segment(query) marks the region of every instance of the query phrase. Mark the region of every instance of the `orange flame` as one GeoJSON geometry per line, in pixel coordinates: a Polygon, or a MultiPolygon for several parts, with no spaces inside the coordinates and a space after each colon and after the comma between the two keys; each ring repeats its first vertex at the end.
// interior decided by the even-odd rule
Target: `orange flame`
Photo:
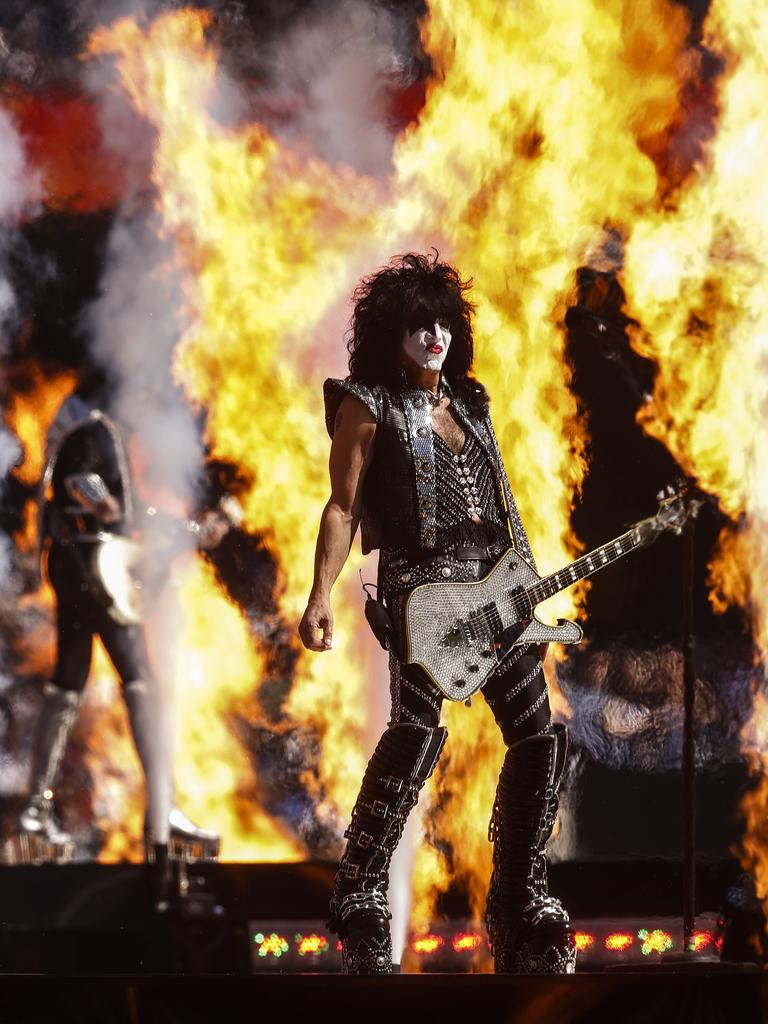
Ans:
{"type": "MultiPolygon", "coordinates": [[[[59,405],[74,388],[75,380],[72,374],[62,374],[47,379],[36,365],[18,368],[14,377],[16,387],[5,404],[3,414],[4,421],[21,443],[23,455],[22,460],[12,471],[21,482],[31,487],[39,481],[43,469],[44,453],[44,440],[59,405]],[[24,380],[25,387],[18,386],[17,380],[24,380]]],[[[35,618],[37,625],[29,634],[18,639],[15,644],[18,671],[31,674],[48,673],[53,663],[54,645],[50,624],[54,600],[52,589],[46,580],[41,580],[36,592],[23,595],[20,600],[21,606],[32,606],[45,614],[35,618]]],[[[17,547],[32,558],[37,558],[39,538],[39,508],[37,495],[31,495],[23,509],[23,527],[14,537],[17,547]]]]}
{"type": "MultiPolygon", "coordinates": [[[[150,161],[149,144],[136,145],[138,123],[125,122],[125,130],[130,130],[134,144],[129,153],[114,154],[105,146],[99,126],[100,107],[95,96],[70,94],[58,88],[41,95],[26,94],[13,88],[0,99],[0,104],[12,113],[24,142],[27,162],[33,173],[39,174],[43,201],[49,209],[87,213],[112,207],[125,195],[131,181],[146,179],[150,161]]],[[[125,118],[132,112],[127,104],[120,117],[125,118]]]]}
{"type": "Polygon", "coordinates": [[[33,487],[40,479],[43,469],[45,438],[60,405],[75,387],[76,379],[73,373],[65,373],[46,378],[38,367],[33,365],[15,374],[19,381],[9,398],[3,414],[5,422],[18,438],[23,448],[23,460],[13,473],[23,483],[33,487]]]}

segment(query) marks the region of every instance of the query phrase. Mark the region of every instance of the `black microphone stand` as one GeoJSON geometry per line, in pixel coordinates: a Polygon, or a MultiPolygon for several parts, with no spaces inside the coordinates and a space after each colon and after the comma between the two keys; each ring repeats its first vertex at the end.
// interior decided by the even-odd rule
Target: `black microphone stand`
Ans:
{"type": "Polygon", "coordinates": [[[683,895],[683,956],[695,953],[694,939],[696,910],[696,781],[695,722],[695,700],[696,678],[694,648],[694,567],[696,519],[701,502],[692,496],[690,484],[686,484],[686,502],[688,513],[682,535],[682,592],[683,626],[682,643],[683,669],[682,794],[683,836],[682,863],[683,895]]]}
{"type": "Polygon", "coordinates": [[[688,479],[678,487],[685,498],[687,514],[682,529],[682,632],[681,641],[683,661],[683,730],[681,763],[683,836],[682,851],[683,942],[681,951],[672,951],[642,965],[611,965],[610,972],[625,970],[632,971],[643,970],[668,972],[717,971],[743,973],[758,972],[756,964],[724,962],[714,955],[703,955],[695,949],[696,915],[696,796],[695,701],[696,685],[694,611],[695,531],[698,512],[708,498],[688,479]]]}

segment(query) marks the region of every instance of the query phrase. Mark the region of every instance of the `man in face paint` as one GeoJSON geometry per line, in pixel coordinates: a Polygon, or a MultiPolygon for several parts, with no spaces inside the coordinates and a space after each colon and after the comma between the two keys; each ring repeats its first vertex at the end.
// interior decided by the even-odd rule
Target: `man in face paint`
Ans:
{"type": "Polygon", "coordinates": [[[413,327],[413,323],[404,329],[402,344],[402,362],[407,374],[410,367],[413,376],[417,377],[420,371],[439,375],[448,353],[451,341],[450,325],[446,320],[438,320],[431,324],[413,327]]]}
{"type": "MultiPolygon", "coordinates": [[[[419,792],[436,765],[447,733],[439,724],[443,694],[421,668],[403,661],[403,623],[406,598],[417,584],[476,581],[485,576],[503,551],[512,544],[533,564],[533,556],[511,491],[490,420],[486,390],[472,376],[473,342],[468,286],[453,268],[433,257],[408,253],[363,281],[355,293],[347,379],[325,381],[326,422],[332,439],[330,458],[331,495],[322,515],[316,549],[314,582],[298,632],[306,648],[322,653],[332,648],[331,589],[345,562],[358,526],[362,526],[363,553],[379,548],[378,598],[368,620],[389,652],[392,705],[390,722],[372,755],[345,835],[348,840],[335,882],[330,925],[341,938],[344,972],[384,974],[393,971],[387,895],[389,863],[419,792]]],[[[576,956],[567,912],[548,892],[543,851],[557,813],[557,790],[565,762],[565,728],[552,723],[540,657],[535,646],[500,651],[499,664],[482,689],[508,748],[499,780],[491,826],[494,865],[486,916],[497,972],[569,972],[576,956]]]]}

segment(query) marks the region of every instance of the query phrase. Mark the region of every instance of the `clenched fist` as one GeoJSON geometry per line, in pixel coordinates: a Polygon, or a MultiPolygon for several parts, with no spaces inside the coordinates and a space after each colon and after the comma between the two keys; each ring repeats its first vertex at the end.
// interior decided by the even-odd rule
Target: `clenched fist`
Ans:
{"type": "Polygon", "coordinates": [[[327,651],[332,647],[333,615],[329,601],[325,598],[311,597],[299,625],[298,630],[302,642],[307,649],[318,652],[327,651]],[[322,636],[317,635],[322,632],[322,636]]]}

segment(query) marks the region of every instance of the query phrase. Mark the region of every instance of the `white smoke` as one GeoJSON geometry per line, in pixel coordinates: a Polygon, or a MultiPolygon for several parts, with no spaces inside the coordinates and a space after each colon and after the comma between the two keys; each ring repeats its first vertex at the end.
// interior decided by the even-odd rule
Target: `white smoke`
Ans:
{"type": "Polygon", "coordinates": [[[38,194],[38,183],[35,177],[28,172],[22,139],[10,115],[0,106],[0,350],[5,351],[7,347],[7,331],[15,310],[15,300],[7,269],[7,256],[12,235],[26,206],[34,202],[38,194]]]}
{"type": "MultiPolygon", "coordinates": [[[[0,501],[2,500],[8,474],[18,462],[22,453],[20,444],[13,434],[4,427],[0,429],[0,501]]],[[[0,593],[16,592],[16,580],[12,570],[12,555],[14,548],[11,538],[5,533],[0,530],[0,587],[0,593]]]]}
{"type": "MultiPolygon", "coordinates": [[[[209,34],[222,59],[211,113],[224,124],[246,119],[260,121],[284,143],[333,165],[348,165],[361,174],[385,179],[390,173],[396,128],[390,121],[390,92],[409,83],[414,76],[413,57],[414,14],[406,6],[401,13],[372,0],[325,0],[298,14],[279,5],[260,21],[246,13],[244,4],[211,2],[195,5],[210,9],[215,16],[209,34]]],[[[122,15],[149,19],[173,6],[161,0],[75,0],[72,11],[82,32],[111,23],[122,15]]],[[[116,139],[118,149],[131,156],[124,139],[116,139]]],[[[91,66],[86,73],[90,78],[98,72],[91,66]]]]}
{"type": "MultiPolygon", "coordinates": [[[[7,354],[11,329],[15,321],[16,301],[9,275],[7,261],[11,243],[21,215],[27,205],[35,201],[38,188],[36,178],[28,172],[22,140],[9,114],[0,107],[0,357],[7,354]]],[[[20,581],[14,570],[12,539],[4,532],[0,530],[0,617],[3,621],[12,620],[18,611],[18,596],[20,581]]],[[[0,502],[3,500],[8,474],[20,458],[21,448],[17,438],[0,422],[0,502]]],[[[6,712],[6,695],[14,681],[5,668],[6,647],[4,638],[0,633],[0,694],[3,702],[1,727],[10,722],[10,712],[6,712]]],[[[0,756],[0,774],[4,793],[20,784],[20,767],[14,760],[3,752],[0,756]]],[[[6,389],[3,381],[2,395],[6,389]]]]}
{"type": "Polygon", "coordinates": [[[92,340],[92,352],[97,362],[108,369],[114,387],[110,407],[119,423],[139,442],[142,465],[146,467],[145,482],[152,486],[163,485],[178,495],[192,497],[202,454],[193,415],[172,382],[171,367],[173,351],[185,327],[180,279],[172,270],[172,248],[161,236],[152,210],[133,211],[126,208],[118,214],[109,237],[99,296],[85,312],[84,323],[92,340]]]}
{"type": "MultiPolygon", "coordinates": [[[[156,214],[147,204],[125,204],[118,212],[108,238],[99,295],[84,312],[82,322],[89,337],[94,360],[108,371],[109,398],[107,408],[123,434],[134,484],[134,517],[143,541],[149,573],[158,571],[158,591],[164,587],[173,559],[181,547],[191,550],[194,538],[181,527],[181,521],[191,513],[203,455],[193,412],[172,380],[173,352],[185,328],[181,282],[174,270],[172,245],[162,238],[156,214]],[[154,505],[161,514],[146,515],[154,505]]],[[[153,670],[161,691],[153,723],[166,743],[164,761],[172,762],[172,696],[176,667],[174,658],[182,625],[179,612],[166,587],[164,599],[155,602],[160,593],[151,588],[146,630],[153,656],[153,670]]],[[[109,806],[109,791],[101,787],[101,777],[95,780],[94,805],[109,806]]],[[[172,792],[172,779],[159,776],[146,780],[164,793],[172,792]]],[[[91,703],[99,699],[91,687],[87,697],[91,703]]],[[[107,702],[114,700],[114,693],[107,693],[107,702]]],[[[163,834],[156,821],[155,835],[163,834]]]]}
{"type": "MultiPolygon", "coordinates": [[[[27,167],[22,139],[10,115],[0,106],[0,355],[5,355],[8,349],[10,329],[15,319],[16,301],[8,270],[7,260],[12,238],[24,209],[36,200],[39,186],[35,176],[30,174],[27,167]]],[[[0,426],[0,501],[3,494],[8,473],[18,460],[21,453],[19,442],[4,426],[0,426]]],[[[10,571],[12,544],[8,535],[0,533],[0,588],[5,591],[11,588],[12,576],[10,571]]]]}
{"type": "Polygon", "coordinates": [[[395,130],[388,120],[387,91],[403,81],[407,73],[402,23],[391,11],[376,4],[344,1],[320,10],[296,25],[277,41],[267,60],[268,80],[265,101],[275,112],[271,120],[272,131],[292,146],[311,147],[313,153],[329,164],[346,164],[363,174],[383,178],[390,172],[395,130]]]}

